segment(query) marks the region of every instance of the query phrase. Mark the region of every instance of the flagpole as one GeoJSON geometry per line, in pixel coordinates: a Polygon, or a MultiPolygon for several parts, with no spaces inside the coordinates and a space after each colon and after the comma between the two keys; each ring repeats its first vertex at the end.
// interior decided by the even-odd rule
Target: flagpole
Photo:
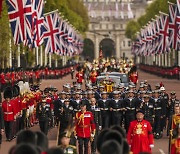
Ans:
{"type": "Polygon", "coordinates": [[[40,47],[40,65],[43,66],[43,57],[42,44],[40,47]]]}
{"type": "Polygon", "coordinates": [[[52,56],[50,52],[49,55],[49,67],[52,67],[52,56]]]}
{"type": "Polygon", "coordinates": [[[159,13],[164,15],[169,16],[169,15],[163,12],[159,11],[159,13]]]}
{"type": "Polygon", "coordinates": [[[53,13],[58,12],[58,9],[55,10],[50,12],[45,13],[44,16],[46,16],[53,13]]]}
{"type": "Polygon", "coordinates": [[[44,64],[46,67],[47,63],[47,52],[43,52],[45,53],[45,62],[44,64]]]}
{"type": "Polygon", "coordinates": [[[18,44],[18,67],[20,67],[20,44],[18,44]]]}
{"type": "Polygon", "coordinates": [[[174,5],[176,4],[168,1],[168,4],[174,5]]]}
{"type": "Polygon", "coordinates": [[[39,63],[39,58],[38,47],[36,47],[36,65],[40,64],[39,63]]]}

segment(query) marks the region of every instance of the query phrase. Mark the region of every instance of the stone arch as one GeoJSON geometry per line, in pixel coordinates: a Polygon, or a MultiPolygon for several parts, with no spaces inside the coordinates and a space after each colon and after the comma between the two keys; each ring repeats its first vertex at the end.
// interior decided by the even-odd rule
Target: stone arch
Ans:
{"type": "Polygon", "coordinates": [[[90,59],[88,60],[93,60],[95,57],[94,52],[95,54],[94,50],[95,52],[95,46],[93,41],[89,38],[85,38],[84,41],[84,46],[82,54],[84,57],[90,59]]]}
{"type": "Polygon", "coordinates": [[[115,52],[115,41],[110,38],[105,38],[101,40],[99,44],[99,52],[101,49],[103,53],[103,57],[107,58],[108,57],[114,57],[116,53],[115,52]]]}

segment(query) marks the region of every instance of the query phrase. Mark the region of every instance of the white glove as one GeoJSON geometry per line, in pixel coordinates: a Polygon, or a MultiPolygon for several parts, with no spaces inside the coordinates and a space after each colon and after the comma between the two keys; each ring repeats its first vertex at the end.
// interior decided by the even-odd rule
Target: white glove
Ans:
{"type": "Polygon", "coordinates": [[[93,139],[95,135],[93,134],[91,134],[91,136],[93,139]]]}
{"type": "Polygon", "coordinates": [[[150,148],[154,148],[154,144],[150,144],[150,148]]]}
{"type": "Polygon", "coordinates": [[[103,129],[102,128],[102,126],[99,126],[99,130],[103,129]]]}
{"type": "Polygon", "coordinates": [[[74,136],[76,140],[77,140],[77,136],[74,136]]]}

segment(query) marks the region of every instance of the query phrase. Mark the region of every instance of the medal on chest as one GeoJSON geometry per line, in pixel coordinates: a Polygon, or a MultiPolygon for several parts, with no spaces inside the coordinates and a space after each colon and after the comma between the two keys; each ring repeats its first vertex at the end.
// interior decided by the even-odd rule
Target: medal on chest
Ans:
{"type": "Polygon", "coordinates": [[[140,124],[137,124],[136,129],[136,134],[142,134],[143,130],[142,129],[142,124],[138,123],[140,124]]]}

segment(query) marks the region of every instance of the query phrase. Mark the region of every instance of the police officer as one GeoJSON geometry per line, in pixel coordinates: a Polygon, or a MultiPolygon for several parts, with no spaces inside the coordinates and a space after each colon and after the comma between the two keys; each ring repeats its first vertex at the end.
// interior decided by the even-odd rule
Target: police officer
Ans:
{"type": "Polygon", "coordinates": [[[110,113],[109,108],[110,110],[110,99],[106,98],[109,96],[107,96],[107,92],[106,91],[102,91],[104,92],[101,92],[101,99],[98,100],[98,105],[100,109],[101,113],[102,123],[102,129],[107,128],[109,127],[110,113]]]}
{"type": "Polygon", "coordinates": [[[119,91],[114,91],[113,94],[114,95],[112,101],[111,99],[110,106],[111,106],[110,111],[112,111],[112,115],[113,125],[117,125],[122,126],[123,114],[123,100],[120,100],[119,97],[119,91]]]}
{"type": "Polygon", "coordinates": [[[94,154],[96,153],[96,145],[97,137],[99,133],[99,132],[102,128],[102,122],[100,110],[96,103],[96,99],[95,98],[91,98],[90,101],[91,105],[90,108],[90,112],[92,112],[94,117],[94,121],[96,126],[96,132],[94,138],[94,140],[92,140],[91,147],[91,152],[94,154]]]}
{"type": "Polygon", "coordinates": [[[40,129],[43,133],[47,135],[49,126],[48,126],[51,119],[51,110],[49,106],[47,105],[45,97],[44,99],[43,97],[42,101],[37,108],[37,117],[39,120],[40,129]]]}

